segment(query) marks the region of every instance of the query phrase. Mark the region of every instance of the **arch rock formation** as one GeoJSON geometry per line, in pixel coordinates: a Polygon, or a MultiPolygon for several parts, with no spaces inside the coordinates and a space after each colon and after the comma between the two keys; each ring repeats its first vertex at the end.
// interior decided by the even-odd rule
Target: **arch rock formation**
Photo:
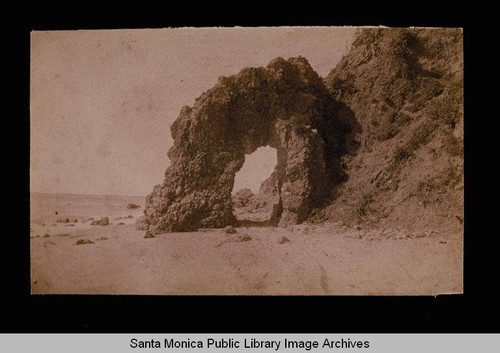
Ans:
{"type": "Polygon", "coordinates": [[[239,224],[232,212],[231,194],[235,175],[243,165],[246,156],[262,146],[271,146],[277,150],[276,179],[280,202],[274,206],[272,220],[276,225],[283,226],[300,223],[307,219],[313,209],[321,206],[329,196],[333,186],[345,179],[340,157],[347,152],[352,141],[354,119],[349,109],[332,98],[323,81],[303,57],[287,59],[277,58],[264,67],[242,69],[236,76],[220,77],[217,84],[197,98],[193,107],[183,107],[179,116],[170,128],[174,143],[168,152],[171,164],[166,170],[163,184],[155,186],[147,198],[144,214],[137,222],[138,229],[147,229],[153,233],[189,231],[201,228],[214,228],[239,224]]]}

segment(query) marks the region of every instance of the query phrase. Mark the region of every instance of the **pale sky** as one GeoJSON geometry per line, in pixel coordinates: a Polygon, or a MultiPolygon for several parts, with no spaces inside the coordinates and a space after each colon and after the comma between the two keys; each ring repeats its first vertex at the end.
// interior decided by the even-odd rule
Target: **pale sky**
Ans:
{"type": "MultiPolygon", "coordinates": [[[[236,74],[244,67],[266,66],[271,60],[279,56],[286,58],[302,55],[320,76],[325,77],[351,46],[355,28],[323,27],[281,27],[277,28],[203,28],[60,31],[31,32],[31,88],[30,99],[31,131],[30,180],[32,192],[127,195],[147,195],[155,184],[162,183],[165,170],[170,163],[166,153],[173,143],[169,128],[178,115],[182,106],[194,104],[195,98],[217,83],[218,77],[236,74]]],[[[237,184],[255,190],[275,167],[271,161],[267,167],[250,168],[245,177],[238,177],[237,184]]]]}

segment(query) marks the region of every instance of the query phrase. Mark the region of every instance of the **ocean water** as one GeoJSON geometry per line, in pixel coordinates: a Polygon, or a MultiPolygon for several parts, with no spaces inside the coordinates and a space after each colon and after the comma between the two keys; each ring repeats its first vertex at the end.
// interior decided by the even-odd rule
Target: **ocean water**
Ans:
{"type": "Polygon", "coordinates": [[[104,217],[108,217],[111,219],[132,215],[135,219],[143,214],[146,196],[99,195],[63,194],[31,193],[30,198],[30,218],[32,224],[49,223],[53,223],[59,218],[64,218],[77,219],[80,221],[84,221],[90,218],[98,219],[104,217]],[[128,209],[127,205],[131,203],[141,206],[135,209],[128,209]]]}

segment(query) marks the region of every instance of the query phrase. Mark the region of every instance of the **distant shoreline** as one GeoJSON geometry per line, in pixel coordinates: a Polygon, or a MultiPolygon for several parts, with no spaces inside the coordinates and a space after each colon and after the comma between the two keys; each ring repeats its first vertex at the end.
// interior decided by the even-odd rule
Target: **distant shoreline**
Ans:
{"type": "Polygon", "coordinates": [[[91,196],[112,197],[147,197],[147,195],[128,195],[108,194],[93,194],[73,193],[56,193],[38,192],[34,192],[30,191],[30,195],[44,195],[65,196],[91,196]]]}

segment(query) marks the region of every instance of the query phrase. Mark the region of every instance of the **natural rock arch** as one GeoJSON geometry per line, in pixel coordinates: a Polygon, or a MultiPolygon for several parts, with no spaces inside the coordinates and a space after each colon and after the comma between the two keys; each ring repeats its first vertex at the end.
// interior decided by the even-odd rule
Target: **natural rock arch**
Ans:
{"type": "Polygon", "coordinates": [[[221,77],[216,85],[197,98],[193,107],[183,107],[179,116],[170,128],[175,143],[167,153],[172,162],[166,171],[163,185],[156,185],[146,200],[145,215],[138,222],[138,227],[155,233],[192,230],[205,227],[222,227],[238,223],[232,212],[231,194],[235,175],[243,165],[246,154],[252,153],[259,147],[269,145],[277,150],[278,161],[275,171],[280,200],[273,213],[274,221],[281,226],[300,223],[307,219],[313,209],[320,206],[328,198],[331,187],[345,178],[339,158],[351,148],[355,121],[350,110],[333,99],[319,76],[313,70],[305,58],[299,57],[286,60],[279,58],[273,60],[265,67],[243,69],[239,74],[229,77],[221,77]]]}

